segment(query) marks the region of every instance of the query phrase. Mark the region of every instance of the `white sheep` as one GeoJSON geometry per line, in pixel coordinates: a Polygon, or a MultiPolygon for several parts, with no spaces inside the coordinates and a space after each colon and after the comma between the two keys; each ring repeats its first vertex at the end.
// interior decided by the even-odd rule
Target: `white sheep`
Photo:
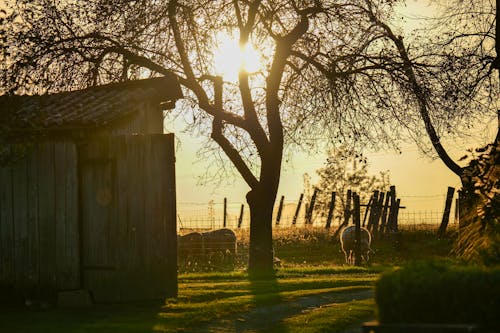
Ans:
{"type": "MultiPolygon", "coordinates": [[[[345,255],[346,263],[349,264],[354,264],[355,258],[356,237],[355,226],[348,226],[342,230],[340,237],[340,241],[342,249],[345,255]]],[[[360,230],[360,248],[361,256],[362,260],[368,262],[369,258],[369,253],[373,252],[370,246],[371,244],[371,235],[369,231],[365,228],[361,227],[360,230]]]]}

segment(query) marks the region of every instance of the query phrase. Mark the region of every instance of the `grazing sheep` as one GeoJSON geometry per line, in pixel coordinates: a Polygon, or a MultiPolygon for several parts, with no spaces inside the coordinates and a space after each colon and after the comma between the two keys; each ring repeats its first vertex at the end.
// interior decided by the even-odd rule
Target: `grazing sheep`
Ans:
{"type": "Polygon", "coordinates": [[[225,228],[201,233],[197,232],[192,232],[185,235],[178,235],[178,257],[181,264],[189,266],[194,265],[221,263],[234,263],[236,256],[236,234],[231,230],[225,228]]]}
{"type": "MultiPolygon", "coordinates": [[[[349,226],[342,230],[341,234],[340,239],[342,250],[344,252],[347,264],[354,264],[355,258],[356,237],[355,226],[349,226]]],[[[373,251],[370,247],[371,243],[371,234],[366,228],[360,227],[361,239],[360,247],[361,255],[362,260],[368,262],[369,258],[369,253],[373,251]]]]}
{"type": "Polygon", "coordinates": [[[204,252],[203,241],[203,237],[201,233],[197,232],[192,232],[185,235],[177,235],[178,247],[178,257],[183,259],[187,262],[191,261],[198,261],[203,256],[204,252]]]}
{"type": "Polygon", "coordinates": [[[213,255],[221,255],[224,257],[229,256],[234,258],[236,254],[236,235],[232,230],[225,228],[222,229],[220,229],[202,233],[205,255],[209,257],[213,255]]]}

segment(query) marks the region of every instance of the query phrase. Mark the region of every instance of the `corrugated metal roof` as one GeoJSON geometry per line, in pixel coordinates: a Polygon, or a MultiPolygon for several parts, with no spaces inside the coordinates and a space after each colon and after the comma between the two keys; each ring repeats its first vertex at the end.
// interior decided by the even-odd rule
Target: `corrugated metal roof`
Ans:
{"type": "Polygon", "coordinates": [[[3,131],[44,130],[54,130],[68,128],[91,128],[105,125],[139,110],[144,102],[160,103],[174,101],[182,97],[181,88],[176,78],[173,74],[171,77],[164,77],[124,82],[92,87],[81,90],[42,95],[28,96],[0,96],[0,123],[3,131]]]}

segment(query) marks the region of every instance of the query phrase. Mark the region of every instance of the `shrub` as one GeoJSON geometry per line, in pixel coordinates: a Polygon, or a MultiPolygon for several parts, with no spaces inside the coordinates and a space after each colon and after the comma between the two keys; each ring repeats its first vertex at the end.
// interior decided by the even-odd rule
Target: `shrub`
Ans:
{"type": "Polygon", "coordinates": [[[440,262],[429,262],[425,263],[415,263],[383,274],[376,284],[375,298],[378,308],[378,316],[381,323],[444,323],[457,324],[474,323],[486,327],[492,327],[500,325],[500,317],[498,313],[500,306],[500,267],[490,268],[457,266],[440,262]]]}
{"type": "Polygon", "coordinates": [[[464,170],[462,177],[463,187],[461,191],[461,230],[454,250],[460,257],[486,265],[500,265],[500,134],[494,143],[475,150],[480,153],[464,170]]]}

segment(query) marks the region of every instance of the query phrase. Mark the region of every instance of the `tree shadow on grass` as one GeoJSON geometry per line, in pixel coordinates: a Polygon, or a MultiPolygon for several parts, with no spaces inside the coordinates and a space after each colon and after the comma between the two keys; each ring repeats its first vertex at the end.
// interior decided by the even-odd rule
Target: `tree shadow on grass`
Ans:
{"type": "MultiPolygon", "coordinates": [[[[250,289],[253,296],[253,300],[255,307],[255,311],[252,312],[254,318],[248,318],[246,325],[250,324],[254,327],[249,328],[262,332],[267,332],[286,333],[290,331],[284,324],[280,317],[280,311],[274,307],[274,311],[270,312],[268,311],[270,306],[280,304],[283,306],[283,311],[286,311],[286,304],[281,296],[277,278],[275,272],[263,275],[249,275],[250,289]]],[[[237,332],[242,332],[245,330],[237,330],[237,332]]],[[[243,327],[246,322],[242,322],[243,327]]]]}
{"type": "Polygon", "coordinates": [[[59,308],[53,305],[45,308],[35,305],[29,307],[22,305],[0,305],[0,332],[24,332],[28,333],[49,332],[56,333],[61,332],[79,333],[91,331],[106,333],[117,332],[148,332],[150,328],[154,325],[157,319],[157,314],[162,305],[157,301],[146,301],[142,302],[133,302],[125,304],[101,304],[92,306],[88,308],[59,308]]]}

